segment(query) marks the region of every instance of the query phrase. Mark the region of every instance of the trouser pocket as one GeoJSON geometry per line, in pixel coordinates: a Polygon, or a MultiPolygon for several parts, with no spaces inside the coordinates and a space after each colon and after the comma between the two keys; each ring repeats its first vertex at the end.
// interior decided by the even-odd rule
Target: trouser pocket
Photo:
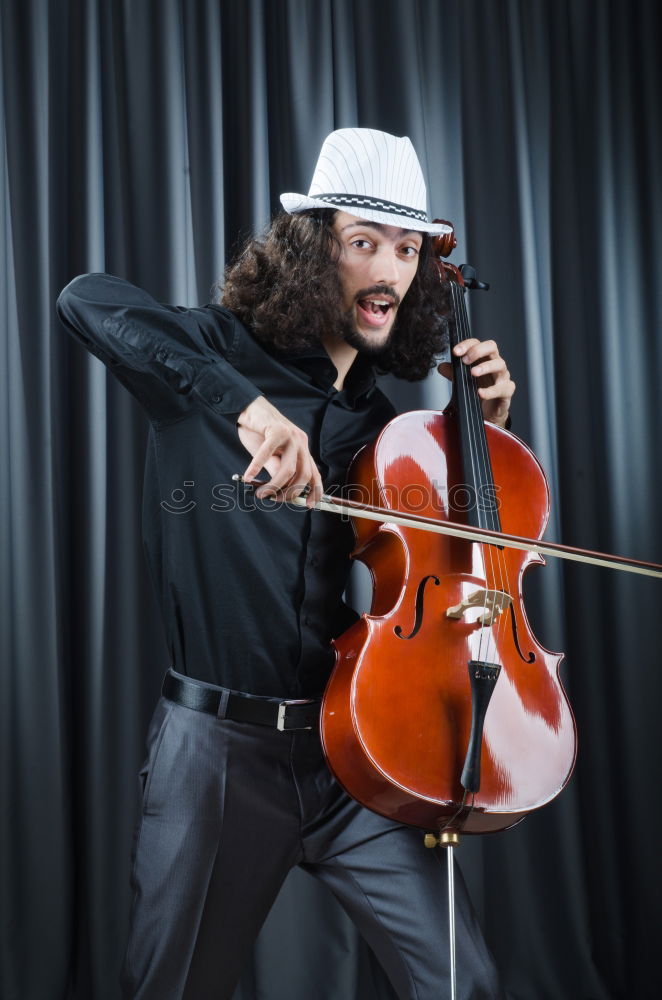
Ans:
{"type": "Polygon", "coordinates": [[[174,707],[173,703],[162,697],[157,704],[148,730],[147,741],[147,756],[139,772],[139,788],[144,812],[147,808],[153,777],[156,770],[159,754],[168,723],[174,707]]]}

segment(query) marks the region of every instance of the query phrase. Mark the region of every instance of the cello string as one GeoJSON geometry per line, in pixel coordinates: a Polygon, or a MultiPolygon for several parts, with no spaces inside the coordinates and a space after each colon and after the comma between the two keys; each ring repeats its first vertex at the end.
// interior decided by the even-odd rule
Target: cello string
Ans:
{"type": "MultiPolygon", "coordinates": [[[[468,376],[468,367],[460,359],[456,366],[458,374],[458,404],[462,404],[462,411],[466,416],[466,428],[468,436],[468,449],[464,448],[464,456],[468,452],[471,463],[470,475],[472,482],[465,484],[469,489],[474,488],[475,494],[469,498],[476,504],[476,520],[481,524],[478,512],[478,495],[479,481],[476,465],[477,452],[476,445],[476,429],[470,404],[470,396],[468,376]]],[[[460,286],[453,284],[453,294],[456,322],[456,334],[458,342],[467,338],[469,333],[464,297],[465,293],[460,286]]],[[[488,654],[484,648],[486,644],[486,630],[482,623],[478,633],[478,649],[474,648],[473,655],[474,659],[481,660],[485,659],[488,654]]],[[[487,570],[484,545],[473,550],[480,552],[487,586],[489,586],[487,578],[487,570]]]]}
{"type": "MultiPolygon", "coordinates": [[[[481,456],[479,446],[479,430],[475,410],[475,384],[470,372],[470,366],[462,364],[461,369],[468,429],[471,446],[471,451],[473,467],[473,485],[475,492],[473,499],[476,506],[476,520],[479,525],[483,520],[480,515],[480,498],[483,479],[481,464],[481,456]]],[[[491,659],[490,650],[491,631],[482,621],[479,633],[479,647],[476,658],[481,661],[491,659]]],[[[481,556],[486,587],[490,589],[490,575],[494,576],[490,548],[480,545],[477,549],[481,556]]],[[[463,339],[469,336],[468,318],[465,306],[464,293],[462,293],[462,309],[463,339]]]]}
{"type": "MultiPolygon", "coordinates": [[[[452,296],[455,320],[455,344],[466,338],[467,332],[465,320],[464,292],[458,283],[452,282],[452,296]]],[[[458,409],[469,417],[468,394],[466,383],[466,372],[464,364],[459,359],[455,365],[456,373],[456,390],[458,394],[458,409]]],[[[476,482],[476,472],[474,466],[474,457],[475,449],[473,441],[473,429],[470,423],[467,428],[469,437],[469,454],[472,465],[470,475],[474,483],[476,482]]],[[[478,636],[478,650],[472,642],[474,659],[482,659],[483,633],[482,627],[478,636]]],[[[462,468],[466,478],[469,471],[464,466],[464,458],[468,452],[466,446],[463,452],[463,459],[462,468]]],[[[482,551],[482,549],[476,550],[473,545],[470,551],[482,551]]],[[[467,482],[466,486],[470,489],[472,484],[467,482]]],[[[472,573],[475,567],[471,565],[472,573]]]]}
{"type": "MultiPolygon", "coordinates": [[[[494,485],[480,398],[477,391],[478,387],[474,378],[467,372],[466,381],[469,387],[468,398],[468,405],[480,474],[481,485],[487,485],[493,489],[494,485]]],[[[491,575],[491,589],[506,592],[506,564],[503,551],[498,546],[488,546],[491,575]],[[497,571],[495,573],[495,560],[497,571]]],[[[507,626],[506,619],[499,614],[496,627],[499,638],[503,639],[503,631],[507,626]]],[[[493,529],[502,530],[497,508],[496,516],[486,519],[493,529]]],[[[490,625],[490,632],[495,648],[495,660],[497,643],[490,625]]],[[[469,331],[467,318],[465,324],[467,334],[469,331]]],[[[496,500],[493,491],[490,498],[496,500]]]]}
{"type": "MultiPolygon", "coordinates": [[[[493,662],[498,661],[497,650],[501,646],[508,623],[501,606],[497,607],[495,592],[507,593],[507,575],[505,554],[502,548],[490,545],[488,548],[489,566],[491,578],[488,582],[488,587],[493,592],[490,607],[493,619],[489,626],[494,652],[489,658],[493,662]]],[[[471,418],[475,426],[475,439],[482,486],[487,487],[480,497],[486,502],[497,503],[498,497],[495,487],[481,402],[478,392],[478,383],[471,377],[466,380],[470,383],[471,418]]],[[[502,530],[497,506],[495,510],[488,510],[484,523],[490,525],[492,529],[502,530]]]]}
{"type": "MultiPolygon", "coordinates": [[[[481,485],[486,485],[493,488],[494,484],[480,397],[478,393],[478,385],[473,377],[469,375],[468,379],[471,389],[471,419],[475,426],[475,437],[481,476],[481,485]]],[[[505,591],[505,564],[502,550],[497,547],[489,545],[488,549],[491,578],[488,582],[492,591],[496,590],[505,591]]],[[[484,519],[494,528],[500,529],[500,522],[497,511],[495,516],[484,519]]],[[[490,633],[494,646],[494,653],[490,659],[496,660],[496,649],[498,645],[493,632],[494,626],[490,625],[490,633]]],[[[496,631],[501,639],[501,631],[506,625],[499,615],[496,626],[496,631]]],[[[493,491],[490,498],[494,497],[493,491]]]]}
{"type": "MultiPolygon", "coordinates": [[[[479,525],[481,521],[479,513],[479,498],[482,493],[481,487],[491,481],[490,468],[480,399],[477,393],[477,386],[468,366],[460,362],[458,366],[459,374],[458,385],[467,418],[473,486],[475,490],[476,515],[479,525]]],[[[494,662],[496,655],[496,645],[491,624],[480,624],[478,649],[474,658],[494,662]]],[[[453,295],[455,314],[461,335],[458,339],[466,339],[470,332],[463,291],[460,286],[453,283],[453,295]]],[[[480,548],[487,591],[494,591],[497,577],[494,564],[494,546],[481,544],[480,548]]],[[[500,581],[503,582],[503,569],[500,558],[497,559],[500,581]]]]}

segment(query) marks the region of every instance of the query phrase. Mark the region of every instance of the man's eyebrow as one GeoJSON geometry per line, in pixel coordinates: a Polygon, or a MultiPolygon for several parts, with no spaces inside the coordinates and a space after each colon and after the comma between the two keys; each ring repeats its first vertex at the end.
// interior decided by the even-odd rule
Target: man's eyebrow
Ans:
{"type": "MultiPolygon", "coordinates": [[[[369,221],[358,220],[347,224],[339,230],[342,234],[346,229],[353,227],[362,228],[373,228],[380,232],[383,232],[390,227],[386,225],[369,221]]],[[[402,229],[402,235],[404,236],[414,234],[422,235],[421,231],[410,229],[402,229]]]]}

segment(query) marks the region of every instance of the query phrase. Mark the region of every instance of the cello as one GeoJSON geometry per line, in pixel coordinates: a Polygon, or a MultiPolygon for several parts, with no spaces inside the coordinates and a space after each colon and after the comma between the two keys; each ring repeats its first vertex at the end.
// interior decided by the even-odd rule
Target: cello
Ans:
{"type": "MultiPolygon", "coordinates": [[[[366,563],[374,580],[371,610],[335,641],[336,663],[324,696],[321,719],[322,741],[330,768],[349,794],[375,812],[437,834],[486,833],[507,829],[555,797],[569,780],[576,756],[576,730],[573,715],[558,674],[562,655],[542,648],[531,631],[522,599],[522,575],[531,565],[544,562],[539,553],[461,539],[429,536],[396,523],[355,521],[354,557],[366,563]]],[[[374,507],[467,526],[478,531],[541,538],[549,516],[550,500],[546,477],[531,450],[511,432],[484,422],[475,378],[453,354],[454,392],[446,411],[413,411],[394,418],[353,460],[347,481],[374,507]]],[[[453,248],[452,234],[434,240],[438,267],[450,278],[454,320],[451,331],[451,346],[470,335],[464,297],[466,287],[480,287],[470,269],[456,269],[440,260],[453,248]]]]}

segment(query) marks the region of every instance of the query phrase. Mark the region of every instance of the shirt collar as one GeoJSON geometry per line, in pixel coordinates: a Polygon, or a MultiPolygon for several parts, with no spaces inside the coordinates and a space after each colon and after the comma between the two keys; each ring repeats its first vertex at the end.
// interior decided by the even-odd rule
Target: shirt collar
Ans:
{"type": "MultiPolygon", "coordinates": [[[[299,351],[278,352],[278,356],[310,375],[314,382],[327,390],[331,388],[339,373],[322,345],[314,345],[299,351]]],[[[352,406],[373,388],[376,380],[374,368],[367,358],[359,354],[355,359],[346,377],[343,390],[352,406]]]]}

